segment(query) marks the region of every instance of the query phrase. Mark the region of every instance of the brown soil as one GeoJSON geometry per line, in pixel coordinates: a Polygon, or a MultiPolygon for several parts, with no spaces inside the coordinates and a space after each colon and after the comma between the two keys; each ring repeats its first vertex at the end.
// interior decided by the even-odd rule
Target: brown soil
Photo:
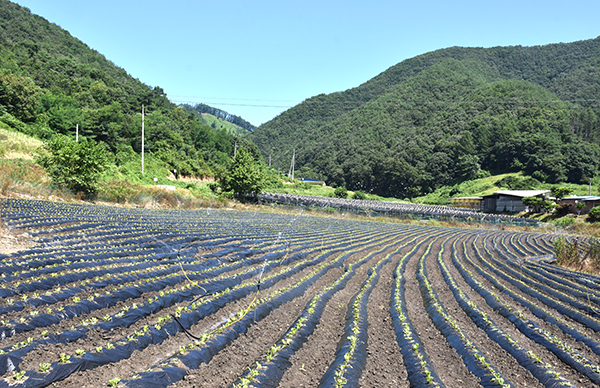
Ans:
{"type": "Polygon", "coordinates": [[[5,254],[10,254],[30,248],[36,245],[36,242],[32,240],[27,232],[18,232],[12,231],[0,225],[0,253],[5,254]]]}

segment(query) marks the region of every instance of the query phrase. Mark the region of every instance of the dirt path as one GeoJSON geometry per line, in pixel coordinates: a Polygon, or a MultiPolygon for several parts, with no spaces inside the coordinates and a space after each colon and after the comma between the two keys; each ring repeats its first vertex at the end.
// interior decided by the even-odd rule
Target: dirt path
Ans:
{"type": "Polygon", "coordinates": [[[30,235],[26,232],[22,232],[12,231],[8,229],[3,226],[0,226],[0,254],[4,254],[7,255],[30,248],[36,245],[36,242],[31,239],[30,235]]]}

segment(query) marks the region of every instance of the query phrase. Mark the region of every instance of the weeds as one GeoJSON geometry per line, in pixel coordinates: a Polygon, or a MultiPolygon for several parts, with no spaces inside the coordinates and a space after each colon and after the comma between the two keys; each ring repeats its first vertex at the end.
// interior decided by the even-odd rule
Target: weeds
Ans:
{"type": "Polygon", "coordinates": [[[581,271],[589,271],[596,272],[600,270],[600,238],[590,238],[588,241],[588,245],[580,244],[579,239],[575,238],[570,239],[561,235],[553,241],[554,250],[557,264],[566,267],[581,271]]]}
{"type": "Polygon", "coordinates": [[[580,264],[581,259],[579,254],[578,245],[578,240],[576,239],[569,241],[565,236],[560,236],[553,241],[557,264],[568,267],[580,264]]]}

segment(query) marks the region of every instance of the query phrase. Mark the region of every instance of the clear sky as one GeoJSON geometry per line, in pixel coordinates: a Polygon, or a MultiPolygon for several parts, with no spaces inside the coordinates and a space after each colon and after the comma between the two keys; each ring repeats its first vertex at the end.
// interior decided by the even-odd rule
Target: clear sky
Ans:
{"type": "Polygon", "coordinates": [[[600,36],[600,0],[505,0],[501,1],[471,0],[343,0],[99,0],[12,0],[60,26],[147,85],[162,87],[173,103],[204,103],[240,116],[256,126],[268,121],[288,108],[318,94],[341,91],[360,85],[397,63],[420,54],[451,46],[486,47],[516,45],[529,46],[591,39],[600,36]]]}

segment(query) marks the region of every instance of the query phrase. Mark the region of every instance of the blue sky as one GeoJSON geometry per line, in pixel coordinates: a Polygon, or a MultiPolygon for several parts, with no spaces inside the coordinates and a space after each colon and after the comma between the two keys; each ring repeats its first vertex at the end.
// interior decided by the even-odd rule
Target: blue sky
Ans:
{"type": "Polygon", "coordinates": [[[397,63],[420,54],[451,46],[486,47],[516,45],[529,46],[591,39],[600,36],[600,0],[527,1],[372,0],[368,1],[307,0],[301,1],[271,0],[12,0],[60,26],[147,85],[162,87],[171,101],[178,103],[206,103],[242,117],[256,126],[268,121],[288,108],[318,94],[341,91],[360,85],[397,63]]]}

